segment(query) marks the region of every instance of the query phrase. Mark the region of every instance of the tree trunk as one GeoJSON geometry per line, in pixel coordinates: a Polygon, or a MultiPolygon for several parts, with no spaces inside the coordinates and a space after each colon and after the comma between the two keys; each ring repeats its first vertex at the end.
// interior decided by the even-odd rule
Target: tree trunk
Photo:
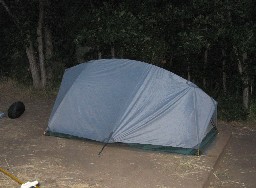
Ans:
{"type": "Polygon", "coordinates": [[[240,60],[238,60],[238,69],[242,79],[243,85],[243,106],[247,111],[249,108],[249,77],[245,70],[244,66],[243,66],[246,62],[247,58],[247,54],[245,51],[242,56],[242,61],[240,60]]]}
{"type": "Polygon", "coordinates": [[[100,50],[99,46],[97,46],[98,55],[98,59],[101,59],[102,58],[102,54],[100,50]]]}
{"type": "Polygon", "coordinates": [[[187,80],[190,81],[191,81],[190,67],[189,63],[188,62],[187,69],[187,80]]]}
{"type": "Polygon", "coordinates": [[[224,49],[222,49],[222,59],[223,57],[222,62],[222,83],[224,95],[226,95],[227,91],[227,84],[226,86],[227,81],[226,68],[226,53],[224,49]]]}
{"type": "Polygon", "coordinates": [[[250,109],[249,108],[249,86],[247,81],[243,84],[247,84],[244,86],[243,93],[243,105],[246,110],[250,109]]]}
{"type": "Polygon", "coordinates": [[[44,36],[45,52],[45,58],[46,62],[45,67],[47,75],[45,76],[47,76],[46,80],[48,81],[46,82],[51,82],[51,80],[53,77],[53,70],[51,70],[57,67],[54,65],[53,64],[53,58],[52,60],[53,52],[53,47],[52,34],[48,26],[46,25],[45,24],[44,32],[44,36]]]}
{"type": "Polygon", "coordinates": [[[48,26],[46,25],[44,29],[44,33],[45,49],[45,56],[47,61],[51,60],[51,59],[53,55],[53,47],[52,34],[48,26]]]}
{"type": "MultiPolygon", "coordinates": [[[[52,60],[53,52],[54,52],[53,45],[53,40],[52,31],[50,30],[49,23],[49,17],[48,20],[46,19],[44,19],[44,37],[45,53],[45,59],[47,63],[52,60]]],[[[50,11],[51,4],[50,0],[44,0],[44,14],[47,19],[47,14],[48,15],[50,14],[49,10],[50,11]]]]}
{"type": "Polygon", "coordinates": [[[21,29],[19,23],[17,19],[12,13],[9,8],[6,4],[4,0],[0,0],[0,2],[5,9],[9,15],[13,20],[17,28],[21,31],[21,29]]]}
{"type": "Polygon", "coordinates": [[[30,46],[26,47],[26,52],[28,59],[30,67],[30,71],[32,76],[33,83],[33,87],[38,89],[41,88],[40,77],[36,59],[35,52],[32,41],[31,40],[30,38],[29,41],[29,45],[30,46]]]}
{"type": "Polygon", "coordinates": [[[172,68],[173,64],[173,56],[171,54],[169,62],[169,67],[172,68]]]}
{"type": "Polygon", "coordinates": [[[206,88],[207,87],[206,84],[206,69],[208,58],[208,50],[207,48],[204,52],[204,63],[203,70],[204,68],[203,73],[204,73],[203,78],[203,87],[206,88]]]}
{"type": "Polygon", "coordinates": [[[46,75],[45,64],[44,49],[43,36],[43,32],[44,14],[44,9],[43,0],[40,0],[39,3],[39,15],[37,31],[37,37],[38,47],[39,61],[41,77],[41,82],[42,88],[45,88],[46,84],[46,75]]]}
{"type": "Polygon", "coordinates": [[[120,53],[120,58],[123,58],[124,54],[123,46],[122,48],[121,46],[120,53]]]}
{"type": "MultiPolygon", "coordinates": [[[[28,59],[33,82],[33,87],[38,89],[39,88],[45,87],[46,83],[46,73],[45,68],[43,39],[43,20],[44,8],[43,6],[44,0],[40,0],[39,3],[39,16],[37,32],[38,38],[37,36],[38,47],[39,61],[40,69],[39,69],[35,50],[33,44],[33,43],[29,34],[27,34],[26,39],[28,42],[28,46],[24,46],[28,59]],[[40,72],[41,74],[41,79],[40,76],[40,72]]],[[[22,29],[20,28],[20,24],[18,19],[12,14],[8,6],[6,5],[4,0],[0,0],[0,2],[6,10],[9,15],[13,20],[15,24],[22,34],[22,29]]]]}
{"type": "MultiPolygon", "coordinates": [[[[33,87],[37,89],[41,88],[40,80],[40,76],[39,71],[37,64],[37,59],[35,55],[36,54],[34,49],[32,40],[31,39],[30,35],[27,35],[28,45],[29,46],[24,46],[26,52],[30,67],[30,70],[32,78],[33,83],[33,87]]],[[[0,2],[5,9],[9,15],[13,20],[15,24],[21,33],[22,33],[18,19],[12,14],[9,8],[6,4],[4,0],[0,0],[0,2]]]]}
{"type": "Polygon", "coordinates": [[[254,76],[251,80],[251,88],[250,91],[252,97],[254,93],[254,76]]]}
{"type": "Polygon", "coordinates": [[[115,50],[114,46],[111,46],[111,58],[115,58],[115,50]]]}
{"type": "Polygon", "coordinates": [[[207,70],[205,69],[207,69],[208,61],[208,54],[209,46],[210,46],[208,43],[204,52],[204,61],[203,70],[204,68],[203,73],[204,73],[203,78],[203,87],[206,88],[207,88],[206,74],[207,70]]]}

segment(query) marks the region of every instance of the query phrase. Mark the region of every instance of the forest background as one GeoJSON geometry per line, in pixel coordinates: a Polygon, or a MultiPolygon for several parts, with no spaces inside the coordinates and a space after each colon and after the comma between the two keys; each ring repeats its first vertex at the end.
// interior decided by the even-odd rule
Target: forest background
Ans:
{"type": "Polygon", "coordinates": [[[161,67],[195,83],[218,102],[218,118],[230,121],[239,120],[249,120],[256,121],[256,99],[255,95],[256,75],[256,1],[252,0],[133,0],[126,1],[122,0],[7,0],[0,0],[0,80],[12,79],[23,85],[30,86],[37,90],[46,90],[59,87],[64,70],[70,67],[93,59],[110,58],[123,58],[139,60],[161,67]]]}

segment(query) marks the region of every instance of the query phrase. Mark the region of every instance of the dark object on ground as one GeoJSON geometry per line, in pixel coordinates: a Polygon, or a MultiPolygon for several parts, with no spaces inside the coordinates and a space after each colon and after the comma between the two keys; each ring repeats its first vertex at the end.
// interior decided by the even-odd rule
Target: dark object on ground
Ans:
{"type": "Polygon", "coordinates": [[[19,101],[18,101],[14,103],[9,107],[8,112],[8,117],[12,119],[18,118],[19,117],[23,114],[25,110],[25,106],[23,102],[19,101]]]}

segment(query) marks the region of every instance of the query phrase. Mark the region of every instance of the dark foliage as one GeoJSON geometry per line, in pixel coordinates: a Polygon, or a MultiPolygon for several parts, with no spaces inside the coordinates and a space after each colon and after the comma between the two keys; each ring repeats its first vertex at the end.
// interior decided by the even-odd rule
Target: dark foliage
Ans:
{"type": "MultiPolygon", "coordinates": [[[[176,0],[171,1],[143,0],[120,1],[116,0],[78,0],[74,1],[68,0],[48,0],[45,9],[45,23],[52,32],[53,38],[54,53],[52,58],[46,61],[48,87],[58,87],[63,73],[64,69],[85,61],[100,58],[126,58],[140,60],[159,66],[192,81],[218,101],[219,105],[219,116],[224,119],[231,120],[245,119],[250,111],[244,109],[242,105],[243,90],[246,85],[245,78],[249,78],[251,106],[255,100],[256,72],[256,24],[255,1],[250,0],[240,1],[232,0],[228,1],[176,0]],[[242,63],[243,71],[242,75],[238,70],[238,63],[247,52],[247,60],[242,63]],[[225,86],[227,91],[223,92],[225,86]]],[[[30,34],[34,42],[34,48],[37,49],[36,34],[38,15],[38,1],[27,1],[23,0],[17,1],[5,0],[16,18],[20,29],[18,30],[13,20],[0,4],[0,49],[0,77],[10,77],[27,84],[32,84],[30,70],[24,47],[27,43],[25,35],[30,34]]]]}

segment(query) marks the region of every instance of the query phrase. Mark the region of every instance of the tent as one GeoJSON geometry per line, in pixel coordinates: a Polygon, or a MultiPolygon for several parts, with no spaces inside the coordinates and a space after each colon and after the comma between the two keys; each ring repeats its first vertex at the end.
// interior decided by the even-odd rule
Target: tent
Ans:
{"type": "Polygon", "coordinates": [[[209,96],[194,84],[168,71],[153,65],[138,61],[125,59],[102,59],[100,60],[94,60],[69,68],[65,71],[59,91],[49,121],[46,133],[56,135],[72,136],[82,138],[108,143],[117,143],[137,144],[143,146],[161,147],[166,148],[168,147],[184,149],[198,149],[206,138],[215,127],[216,123],[217,103],[209,96]]]}

